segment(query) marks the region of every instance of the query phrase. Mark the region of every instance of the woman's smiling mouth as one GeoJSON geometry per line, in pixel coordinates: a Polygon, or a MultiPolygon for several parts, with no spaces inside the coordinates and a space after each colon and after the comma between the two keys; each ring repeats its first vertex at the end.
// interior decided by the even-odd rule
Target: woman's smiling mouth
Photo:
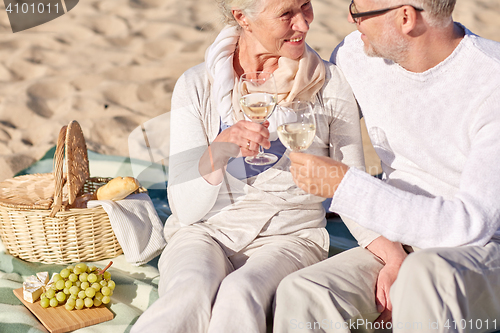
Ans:
{"type": "Polygon", "coordinates": [[[302,36],[300,37],[299,37],[291,39],[285,40],[286,42],[297,43],[302,41],[304,37],[302,36]]]}

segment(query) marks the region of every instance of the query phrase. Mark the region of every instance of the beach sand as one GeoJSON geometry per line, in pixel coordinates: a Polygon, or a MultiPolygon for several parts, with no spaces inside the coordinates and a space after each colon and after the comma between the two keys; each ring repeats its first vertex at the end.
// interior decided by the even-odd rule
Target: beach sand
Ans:
{"type": "MultiPolygon", "coordinates": [[[[206,48],[213,41],[221,27],[219,11],[212,0],[82,0],[70,12],[50,22],[22,32],[12,33],[5,7],[0,12],[0,181],[9,178],[42,157],[56,142],[59,129],[73,119],[81,124],[89,149],[105,154],[129,156],[128,137],[133,130],[152,119],[169,112],[172,90],[177,79],[185,70],[203,61],[206,48]]],[[[328,59],[332,50],[355,26],[346,21],[349,0],[314,0],[315,19],[306,40],[323,58],[328,59]]],[[[454,18],[481,36],[500,41],[500,2],[496,0],[458,0],[454,18]]],[[[372,174],[380,171],[379,162],[365,134],[366,163],[372,174]]],[[[168,145],[168,127],[160,138],[168,145]]]]}

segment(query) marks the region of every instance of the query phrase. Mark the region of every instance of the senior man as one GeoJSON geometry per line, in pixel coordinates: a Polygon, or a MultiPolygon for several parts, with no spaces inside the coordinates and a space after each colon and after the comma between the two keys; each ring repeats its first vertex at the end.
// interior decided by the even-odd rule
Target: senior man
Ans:
{"type": "Polygon", "coordinates": [[[382,163],[383,180],[328,158],[298,153],[291,154],[291,171],[298,186],[311,193],[332,199],[331,209],[343,217],[360,246],[290,275],[281,282],[276,297],[275,332],[297,332],[302,328],[320,332],[372,331],[379,328],[391,329],[395,332],[487,332],[500,330],[500,145],[500,43],[479,37],[451,18],[456,0],[352,0],[348,18],[359,30],[347,36],[332,54],[331,61],[341,68],[352,88],[366,122],[369,135],[382,163]]]}

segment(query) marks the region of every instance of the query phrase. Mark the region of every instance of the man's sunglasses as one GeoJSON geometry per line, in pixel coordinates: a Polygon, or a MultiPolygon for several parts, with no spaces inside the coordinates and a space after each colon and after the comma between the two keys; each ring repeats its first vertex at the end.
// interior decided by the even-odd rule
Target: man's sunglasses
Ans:
{"type": "MultiPolygon", "coordinates": [[[[352,0],[349,7],[350,15],[356,23],[358,18],[363,17],[374,16],[383,14],[392,10],[400,8],[408,4],[405,4],[387,8],[383,9],[376,10],[363,12],[358,12],[354,3],[353,0],[352,0]]],[[[412,5],[407,5],[409,6],[413,7],[416,11],[423,11],[424,9],[416,7],[412,5]]]]}

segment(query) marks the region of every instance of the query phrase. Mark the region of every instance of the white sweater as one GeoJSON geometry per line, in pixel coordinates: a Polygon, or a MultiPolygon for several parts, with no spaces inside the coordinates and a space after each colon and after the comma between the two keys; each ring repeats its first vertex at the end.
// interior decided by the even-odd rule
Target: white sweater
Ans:
{"type": "Polygon", "coordinates": [[[453,53],[440,64],[422,73],[409,72],[393,62],[379,58],[372,58],[365,55],[359,32],[352,32],[333,52],[331,60],[340,67],[351,86],[363,113],[371,140],[382,162],[385,179],[381,181],[362,172],[351,168],[342,181],[332,200],[331,210],[349,217],[361,225],[383,235],[390,240],[422,248],[486,244],[494,235],[499,236],[500,212],[500,43],[481,38],[465,29],[465,36],[453,53]]]}
{"type": "MultiPolygon", "coordinates": [[[[198,166],[200,158],[209,145],[219,133],[220,119],[212,101],[211,88],[204,63],[187,70],[177,81],[172,98],[170,137],[169,181],[168,194],[172,212],[165,226],[165,234],[167,241],[179,227],[196,223],[216,239],[229,251],[238,251],[260,236],[287,234],[296,235],[310,239],[326,250],[328,250],[329,238],[325,228],[325,213],[321,203],[324,199],[308,195],[290,195],[287,190],[294,185],[289,169],[289,161],[285,156],[273,167],[247,181],[240,181],[226,172],[226,177],[222,184],[214,186],[205,181],[199,173],[198,166]]],[[[325,105],[323,112],[318,118],[316,138],[307,152],[319,155],[329,156],[356,168],[364,168],[359,121],[359,111],[351,90],[344,77],[334,65],[326,62],[326,82],[317,97],[319,103],[325,105]]]]}

